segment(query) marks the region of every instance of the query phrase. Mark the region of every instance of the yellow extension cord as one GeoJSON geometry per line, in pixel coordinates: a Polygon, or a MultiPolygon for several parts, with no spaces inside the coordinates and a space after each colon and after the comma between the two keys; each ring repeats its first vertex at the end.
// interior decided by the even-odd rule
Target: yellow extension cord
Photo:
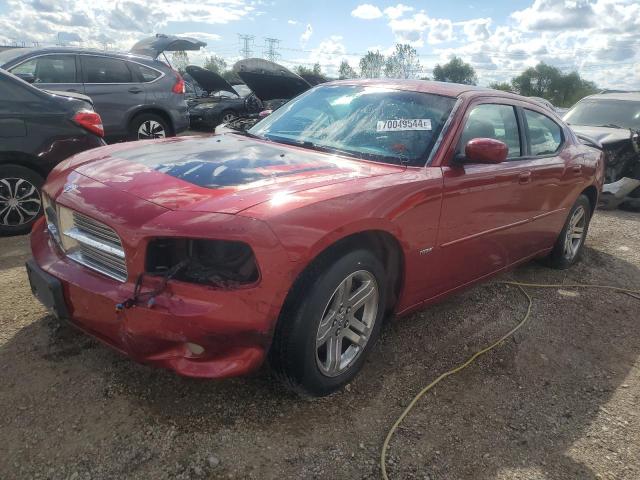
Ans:
{"type": "Polygon", "coordinates": [[[444,379],[461,371],[470,365],[479,357],[498,346],[521,328],[528,320],[530,316],[533,302],[531,297],[523,287],[540,288],[589,288],[610,290],[626,294],[640,301],[640,290],[627,289],[608,285],[566,284],[545,284],[525,283],[513,281],[504,281],[497,283],[517,286],[527,299],[528,305],[526,313],[521,321],[513,328],[496,341],[490,345],[477,352],[462,364],[442,374],[425,387],[416,395],[398,418],[389,431],[383,444],[380,457],[380,464],[383,480],[389,480],[386,468],[386,456],[390,441],[398,427],[422,397],[436,385],[444,379]]]}

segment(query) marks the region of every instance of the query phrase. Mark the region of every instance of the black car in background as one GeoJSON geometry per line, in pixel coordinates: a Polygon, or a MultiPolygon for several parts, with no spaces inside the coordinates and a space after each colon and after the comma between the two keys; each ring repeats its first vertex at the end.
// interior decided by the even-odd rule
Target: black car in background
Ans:
{"type": "Polygon", "coordinates": [[[233,86],[218,74],[204,68],[192,65],[186,67],[186,75],[194,81],[193,92],[187,98],[191,128],[212,131],[218,125],[228,123],[236,118],[260,112],[262,108],[262,104],[246,86],[233,86]]]}
{"type": "Polygon", "coordinates": [[[606,157],[605,182],[601,198],[602,206],[610,208],[621,207],[640,211],[640,92],[607,92],[586,97],[574,105],[563,118],[576,134],[587,143],[591,143],[604,150],[606,157]]]}
{"type": "Polygon", "coordinates": [[[92,98],[96,110],[103,119],[106,137],[110,140],[159,138],[174,135],[189,128],[184,80],[178,73],[157,57],[166,51],[185,50],[197,50],[206,44],[194,39],[159,34],[140,41],[132,48],[130,54],[80,48],[51,47],[10,49],[0,53],[0,67],[41,89],[75,92],[87,95],[92,98]]]}
{"type": "Polygon", "coordinates": [[[94,110],[88,97],[75,93],[57,93],[43,91],[0,69],[0,236],[27,233],[36,219],[42,214],[40,188],[49,172],[61,161],[79,152],[104,145],[102,119],[94,110]]]}
{"type": "MultiPolygon", "coordinates": [[[[325,80],[324,77],[313,75],[306,79],[278,64],[261,58],[250,58],[239,61],[234,65],[233,70],[253,93],[260,102],[262,110],[265,114],[279,108],[293,98],[325,80]]],[[[231,121],[225,128],[244,131],[252,127],[262,118],[259,112],[254,112],[231,121]]]]}

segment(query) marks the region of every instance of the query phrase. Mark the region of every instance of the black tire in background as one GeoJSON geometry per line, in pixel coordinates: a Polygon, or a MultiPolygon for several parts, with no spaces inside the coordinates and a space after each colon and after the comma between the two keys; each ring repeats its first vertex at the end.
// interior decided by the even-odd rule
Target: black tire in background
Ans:
{"type": "Polygon", "coordinates": [[[307,270],[293,288],[282,312],[275,332],[270,354],[270,363],[277,376],[287,387],[304,396],[323,396],[333,393],[352,380],[361,368],[368,353],[378,337],[386,308],[385,301],[386,295],[382,288],[386,285],[384,268],[376,256],[366,250],[353,250],[321,266],[314,264],[307,270]],[[375,287],[376,297],[352,312],[353,317],[348,316],[348,311],[339,314],[340,308],[336,301],[339,287],[352,275],[353,294],[363,291],[365,284],[375,287]],[[345,357],[345,365],[330,373],[323,371],[323,363],[329,362],[328,341],[319,347],[318,336],[330,326],[331,330],[325,337],[333,339],[333,335],[342,337],[339,358],[345,357]],[[352,334],[346,330],[356,331],[356,338],[367,321],[366,338],[362,347],[358,348],[351,340],[352,334]],[[352,318],[359,315],[361,320],[358,327],[352,318]],[[324,362],[321,357],[323,346],[325,350],[324,362]],[[330,318],[338,319],[332,322],[324,322],[330,318]],[[347,353],[351,347],[352,358],[347,353]],[[353,320],[344,320],[345,315],[353,320]],[[336,315],[332,318],[331,310],[336,315]],[[375,302],[375,315],[373,308],[375,302]]]}
{"type": "Polygon", "coordinates": [[[143,113],[135,116],[130,123],[129,134],[130,140],[135,140],[161,138],[173,136],[170,126],[164,118],[156,114],[148,113],[143,113]]]}
{"type": "Polygon", "coordinates": [[[39,174],[28,168],[19,165],[7,164],[0,164],[0,236],[19,235],[29,233],[33,224],[42,214],[42,208],[40,192],[44,180],[39,174]]]}
{"type": "Polygon", "coordinates": [[[592,208],[588,196],[581,194],[569,212],[567,219],[550,255],[546,258],[546,264],[553,268],[560,269],[564,269],[568,268],[579,260],[582,255],[585,241],[591,217],[592,208]]]}

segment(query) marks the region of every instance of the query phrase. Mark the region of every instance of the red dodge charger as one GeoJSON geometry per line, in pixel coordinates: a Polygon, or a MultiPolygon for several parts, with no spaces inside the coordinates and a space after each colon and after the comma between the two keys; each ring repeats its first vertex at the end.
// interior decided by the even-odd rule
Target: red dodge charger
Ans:
{"type": "Polygon", "coordinates": [[[35,225],[30,239],[34,258],[26,264],[33,292],[57,315],[137,361],[169,368],[185,376],[218,378],[242,375],[257,369],[268,358],[273,369],[291,388],[309,395],[327,395],[349,382],[359,371],[387,316],[407,314],[462,288],[534,258],[544,258],[551,267],[566,268],[579,258],[603,180],[603,152],[581,144],[569,128],[548,108],[522,97],[482,88],[422,81],[338,81],[315,87],[280,108],[246,132],[229,132],[209,137],[179,138],[114,145],[79,154],[60,164],[49,177],[42,196],[47,216],[35,225]]]}

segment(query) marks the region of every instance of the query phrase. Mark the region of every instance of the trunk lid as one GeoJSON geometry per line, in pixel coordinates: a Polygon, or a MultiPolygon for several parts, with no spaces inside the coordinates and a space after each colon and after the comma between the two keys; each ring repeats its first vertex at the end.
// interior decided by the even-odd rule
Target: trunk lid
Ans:
{"type": "Polygon", "coordinates": [[[142,39],[131,48],[130,52],[139,55],[149,56],[155,59],[164,52],[183,51],[196,51],[207,45],[206,43],[190,37],[180,37],[172,35],[156,34],[155,36],[142,39]]]}

